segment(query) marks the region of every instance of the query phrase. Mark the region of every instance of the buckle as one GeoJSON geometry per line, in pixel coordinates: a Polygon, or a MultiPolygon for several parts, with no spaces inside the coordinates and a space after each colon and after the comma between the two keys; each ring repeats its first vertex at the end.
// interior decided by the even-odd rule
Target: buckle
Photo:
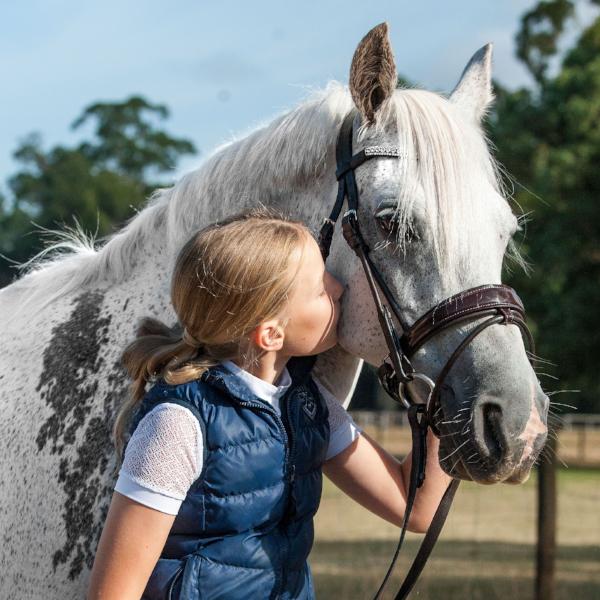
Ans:
{"type": "Polygon", "coordinates": [[[393,366],[384,360],[377,372],[380,383],[386,392],[392,399],[408,408],[408,405],[400,393],[400,383],[399,383],[393,366]]]}
{"type": "Polygon", "coordinates": [[[422,373],[415,372],[411,374],[410,381],[400,383],[399,390],[400,395],[404,396],[407,400],[411,401],[411,405],[416,404],[422,406],[424,411],[428,413],[430,409],[430,405],[435,387],[434,381],[426,375],[422,373]],[[421,381],[427,385],[429,389],[424,403],[419,403],[413,402],[409,392],[408,393],[407,384],[411,382],[421,381]]]}

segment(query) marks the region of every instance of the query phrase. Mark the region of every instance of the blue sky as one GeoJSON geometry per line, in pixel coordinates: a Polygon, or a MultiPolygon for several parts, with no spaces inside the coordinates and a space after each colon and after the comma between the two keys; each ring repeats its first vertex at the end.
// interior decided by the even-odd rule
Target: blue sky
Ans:
{"type": "Polygon", "coordinates": [[[330,78],[346,82],[353,51],[365,32],[383,20],[388,22],[399,73],[431,90],[450,92],[471,54],[488,41],[494,43],[494,77],[510,88],[530,83],[527,73],[514,57],[514,38],[520,15],[535,4],[534,0],[391,1],[363,2],[329,0],[294,2],[268,0],[207,2],[104,0],[100,2],[61,0],[3,2],[0,11],[0,79],[2,86],[0,121],[0,186],[17,167],[11,156],[21,138],[34,130],[42,134],[45,149],[57,143],[73,144],[80,136],[70,131],[70,124],[87,104],[99,100],[121,100],[134,92],[169,106],[172,115],[165,127],[173,134],[193,140],[201,154],[182,161],[174,177],[195,167],[214,146],[247,130],[301,101],[309,89],[324,86],[330,78]]]}

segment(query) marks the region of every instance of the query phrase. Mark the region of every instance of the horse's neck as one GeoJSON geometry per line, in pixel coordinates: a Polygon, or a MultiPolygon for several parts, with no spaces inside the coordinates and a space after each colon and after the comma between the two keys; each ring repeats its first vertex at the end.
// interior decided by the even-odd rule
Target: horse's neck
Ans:
{"type": "Polygon", "coordinates": [[[195,174],[196,181],[183,185],[189,189],[183,192],[175,189],[173,195],[175,202],[169,209],[178,213],[171,213],[170,223],[176,223],[179,230],[169,231],[169,238],[177,240],[179,246],[172,246],[172,250],[176,253],[194,231],[230,215],[263,205],[282,214],[286,217],[304,222],[313,232],[317,231],[324,217],[328,215],[335,199],[334,182],[334,166],[326,173],[331,177],[322,177],[283,186],[281,182],[282,175],[277,173],[277,179],[265,168],[265,176],[256,181],[244,180],[243,174],[227,171],[221,166],[217,169],[220,175],[217,179],[211,176],[209,165],[195,174]],[[186,215],[186,220],[181,219],[181,215],[186,215]]]}
{"type": "MultiPolygon", "coordinates": [[[[156,222],[156,228],[141,238],[135,245],[131,245],[131,253],[128,259],[132,267],[129,275],[122,283],[124,287],[135,289],[146,282],[148,287],[165,286],[165,281],[170,278],[177,254],[193,233],[226,216],[263,204],[278,211],[291,218],[303,221],[316,232],[322,219],[329,212],[329,208],[319,194],[323,194],[323,182],[319,181],[311,182],[311,186],[281,193],[271,187],[266,180],[262,189],[255,189],[242,197],[222,199],[219,194],[212,197],[189,196],[189,200],[200,205],[187,208],[181,201],[166,208],[164,218],[156,222]],[[191,220],[186,219],[186,215],[194,215],[191,220]],[[177,210],[179,214],[175,215],[171,212],[177,210]]],[[[176,197],[178,192],[175,187],[171,195],[176,197]]],[[[202,177],[201,171],[197,176],[202,177]]]]}
{"type": "MultiPolygon", "coordinates": [[[[147,289],[163,297],[168,295],[168,286],[176,255],[193,232],[228,215],[262,204],[275,208],[292,218],[303,221],[316,232],[320,221],[329,211],[333,198],[324,198],[333,188],[325,182],[316,179],[282,186],[282,173],[269,173],[268,164],[264,171],[264,177],[252,179],[254,171],[237,162],[238,169],[233,172],[227,166],[238,153],[242,140],[207,162],[197,171],[186,176],[172,188],[164,191],[161,199],[145,209],[122,231],[113,236],[106,245],[95,254],[85,249],[17,282],[11,292],[11,303],[19,295],[34,310],[38,310],[61,298],[68,300],[70,296],[92,288],[105,288],[108,295],[135,295],[139,290],[147,289]]],[[[260,157],[252,156],[252,165],[260,161],[260,157]]],[[[152,306],[152,300],[148,299],[148,306],[152,306]]]]}

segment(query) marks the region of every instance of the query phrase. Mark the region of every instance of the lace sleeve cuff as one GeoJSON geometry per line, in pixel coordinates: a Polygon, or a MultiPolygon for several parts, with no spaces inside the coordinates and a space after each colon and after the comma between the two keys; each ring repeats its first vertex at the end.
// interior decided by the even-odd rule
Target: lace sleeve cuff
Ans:
{"type": "Polygon", "coordinates": [[[177,515],[183,500],[176,499],[144,487],[129,477],[126,472],[120,471],[114,490],[141,504],[162,512],[173,515],[177,515]]]}

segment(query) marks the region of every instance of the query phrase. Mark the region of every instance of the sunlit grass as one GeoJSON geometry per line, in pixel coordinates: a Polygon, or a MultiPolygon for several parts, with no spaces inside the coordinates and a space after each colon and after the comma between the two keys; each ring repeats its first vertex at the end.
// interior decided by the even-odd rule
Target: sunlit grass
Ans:
{"type": "MultiPolygon", "coordinates": [[[[508,597],[512,600],[532,599],[535,573],[536,509],[536,472],[521,486],[481,486],[463,482],[439,542],[414,593],[415,597],[426,599],[459,599],[508,597]]],[[[326,480],[323,498],[316,520],[316,543],[310,558],[318,598],[372,598],[386,570],[395,548],[399,530],[360,507],[326,480]]],[[[600,585],[600,471],[568,469],[558,472],[558,518],[557,599],[599,598],[600,585]]],[[[390,597],[409,565],[421,539],[419,535],[409,534],[406,548],[398,563],[394,583],[390,584],[390,597]]]]}

